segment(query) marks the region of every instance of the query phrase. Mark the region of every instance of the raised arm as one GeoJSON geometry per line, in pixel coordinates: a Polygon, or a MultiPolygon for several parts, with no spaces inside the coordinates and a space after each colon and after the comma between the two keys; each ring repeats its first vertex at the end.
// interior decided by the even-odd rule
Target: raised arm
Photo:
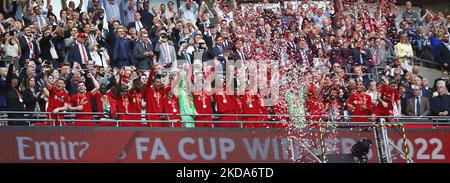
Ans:
{"type": "Polygon", "coordinates": [[[93,93],[94,93],[99,90],[100,86],[97,80],[93,75],[89,73],[87,76],[92,79],[94,85],[94,89],[90,92],[93,93]]]}
{"type": "Polygon", "coordinates": [[[62,0],[62,8],[63,10],[67,10],[68,8],[67,4],[67,0],[62,0]]]}
{"type": "Polygon", "coordinates": [[[155,66],[153,65],[150,71],[150,74],[149,74],[147,82],[146,87],[150,87],[153,80],[153,78],[155,66]]]}
{"type": "Polygon", "coordinates": [[[81,11],[83,6],[83,0],[80,0],[80,3],[77,8],[81,11]]]}

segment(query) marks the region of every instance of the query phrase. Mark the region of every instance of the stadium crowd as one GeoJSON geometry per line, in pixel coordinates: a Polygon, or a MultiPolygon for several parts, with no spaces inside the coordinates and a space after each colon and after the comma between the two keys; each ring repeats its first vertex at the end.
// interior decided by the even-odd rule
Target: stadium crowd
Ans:
{"type": "MultiPolygon", "coordinates": [[[[239,127],[230,121],[254,121],[244,127],[279,127],[283,125],[264,123],[268,121],[286,121],[291,119],[279,115],[322,115],[330,117],[311,117],[307,120],[327,121],[333,116],[449,116],[450,106],[449,86],[450,52],[449,38],[450,14],[446,16],[441,12],[426,9],[419,12],[413,10],[411,2],[405,3],[406,11],[402,10],[391,1],[381,0],[371,3],[352,1],[284,1],[277,3],[248,3],[236,1],[226,2],[222,0],[198,1],[186,0],[176,9],[173,1],[150,8],[148,1],[132,0],[81,0],[78,6],[72,1],[63,1],[63,10],[54,13],[50,0],[43,5],[43,0],[3,0],[0,16],[1,47],[0,52],[0,111],[49,112],[47,119],[64,119],[63,111],[85,112],[76,114],[75,119],[84,121],[63,124],[69,126],[114,126],[114,123],[92,123],[90,119],[151,120],[156,122],[135,121],[131,123],[122,122],[118,126],[167,126],[169,123],[157,123],[161,120],[174,120],[177,127],[239,127]],[[238,68],[226,65],[230,61],[257,62],[267,60],[280,66],[279,76],[269,72],[269,77],[278,77],[280,82],[270,82],[269,86],[280,85],[280,103],[272,103],[269,96],[260,92],[253,93],[247,90],[240,95],[219,91],[209,94],[212,87],[196,92],[185,91],[186,85],[193,80],[186,68],[191,69],[197,64],[204,70],[200,73],[206,77],[218,68],[205,66],[208,60],[236,74],[238,68]],[[442,76],[433,82],[420,75],[420,66],[442,69],[442,76]],[[87,11],[81,11],[83,3],[88,3],[87,11]],[[395,21],[398,16],[402,20],[398,26],[395,21]],[[193,121],[205,121],[205,123],[188,123],[193,121]],[[97,111],[100,115],[87,114],[97,111]]],[[[9,119],[34,118],[23,113],[7,113],[9,119]]],[[[9,120],[7,125],[25,125],[24,121],[9,120]]],[[[355,117],[351,121],[369,121],[369,117],[355,117]]],[[[32,125],[51,125],[46,122],[32,125]]],[[[235,82],[237,86],[249,84],[235,82]]]]}

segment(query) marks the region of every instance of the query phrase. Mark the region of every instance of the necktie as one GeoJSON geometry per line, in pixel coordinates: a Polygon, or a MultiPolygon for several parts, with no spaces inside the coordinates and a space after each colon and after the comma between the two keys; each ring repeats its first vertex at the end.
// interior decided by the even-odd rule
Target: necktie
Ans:
{"type": "Polygon", "coordinates": [[[146,52],[148,48],[148,47],[146,43],[143,43],[145,50],[146,52]]]}
{"type": "Polygon", "coordinates": [[[82,60],[82,64],[86,64],[86,63],[88,59],[86,51],[84,46],[80,44],[79,45],[82,52],[82,58],[83,56],[82,60]]]}
{"type": "Polygon", "coordinates": [[[171,61],[169,49],[169,46],[166,42],[165,46],[166,50],[166,63],[171,63],[171,61]]]}
{"type": "Polygon", "coordinates": [[[139,34],[141,27],[142,29],[142,25],[140,21],[136,21],[136,26],[137,26],[136,30],[139,34]]]}
{"type": "Polygon", "coordinates": [[[34,58],[35,54],[34,56],[34,50],[33,43],[30,37],[27,37],[29,49],[30,51],[30,58],[34,58]]]}
{"type": "Polygon", "coordinates": [[[416,116],[420,116],[420,102],[419,97],[416,97],[416,116]]]}
{"type": "Polygon", "coordinates": [[[42,16],[40,14],[38,17],[39,26],[40,30],[42,30],[43,24],[42,16]]]}

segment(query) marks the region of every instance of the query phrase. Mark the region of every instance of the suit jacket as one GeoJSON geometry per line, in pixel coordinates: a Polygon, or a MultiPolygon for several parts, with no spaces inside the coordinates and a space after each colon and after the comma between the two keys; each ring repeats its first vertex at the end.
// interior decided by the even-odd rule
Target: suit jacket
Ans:
{"type": "Polygon", "coordinates": [[[152,56],[144,56],[144,52],[153,51],[153,45],[149,42],[145,45],[147,45],[147,48],[145,48],[145,46],[143,42],[142,41],[138,41],[135,45],[133,51],[135,57],[135,61],[138,63],[135,63],[137,69],[140,70],[148,70],[151,68],[152,62],[152,56]]]}
{"type": "Polygon", "coordinates": [[[51,36],[47,36],[49,37],[42,37],[42,38],[39,42],[40,47],[42,51],[41,56],[42,60],[52,60],[52,57],[50,51],[51,46],[50,42],[51,36]]]}
{"type": "MultiPolygon", "coordinates": [[[[448,63],[446,64],[450,65],[450,51],[444,43],[440,43],[436,48],[436,61],[442,65],[444,65],[444,63],[448,63]]],[[[450,66],[446,68],[448,69],[446,70],[450,70],[450,66]]]]}
{"type": "Polygon", "coordinates": [[[445,112],[445,111],[449,112],[449,114],[446,116],[450,116],[450,97],[449,95],[440,95],[433,97],[431,100],[431,111],[433,116],[438,116],[439,112],[445,112]]]}
{"type": "Polygon", "coordinates": [[[203,35],[205,35],[206,32],[205,32],[211,24],[209,23],[197,21],[197,26],[199,30],[200,30],[203,35]]]}
{"type": "Polygon", "coordinates": [[[370,60],[372,56],[369,49],[364,49],[365,53],[362,53],[359,49],[355,48],[352,48],[351,51],[351,55],[353,59],[353,63],[356,64],[364,65],[365,66],[369,66],[369,58],[370,60]]]}
{"type": "MultiPolygon", "coordinates": [[[[30,59],[30,51],[28,42],[26,37],[24,36],[20,36],[19,39],[19,41],[21,49],[21,54],[19,60],[19,62],[20,66],[24,66],[25,61],[26,59],[30,59]]],[[[33,40],[31,43],[33,44],[33,49],[36,56],[35,58],[39,56],[40,55],[40,51],[37,42],[33,40]]]]}
{"type": "Polygon", "coordinates": [[[169,45],[169,54],[171,55],[167,55],[166,49],[163,45],[158,42],[155,48],[155,51],[158,52],[159,52],[158,63],[158,64],[163,65],[167,63],[167,57],[170,56],[170,61],[168,61],[172,63],[172,68],[176,67],[176,64],[177,58],[175,49],[173,45],[169,45]]]}
{"type": "MultiPolygon", "coordinates": [[[[73,44],[69,50],[67,58],[69,62],[71,65],[75,62],[78,62],[81,66],[82,62],[82,50],[80,50],[78,44],[73,44]]],[[[85,46],[86,52],[88,59],[88,60],[92,60],[91,55],[90,57],[90,52],[88,48],[88,47],[85,46]]]]}
{"type": "MultiPolygon", "coordinates": [[[[48,25],[49,21],[47,17],[43,15],[40,16],[43,18],[43,24],[48,25]]],[[[32,22],[35,21],[39,22],[39,20],[37,16],[35,15],[31,17],[31,20],[32,22]]],[[[44,27],[43,25],[42,29],[44,27]]]]}
{"type": "MultiPolygon", "coordinates": [[[[420,98],[420,108],[419,112],[420,116],[428,116],[430,113],[430,102],[428,98],[423,96],[421,97],[420,98]]],[[[407,103],[407,107],[406,112],[408,116],[415,116],[415,97],[411,97],[413,98],[408,99],[407,103]]]]}
{"type": "MultiPolygon", "coordinates": [[[[132,22],[131,22],[127,25],[127,29],[134,28],[136,27],[136,21],[132,22]]],[[[141,18],[141,23],[144,29],[145,27],[148,31],[150,28],[147,23],[146,25],[142,20],[141,18]]],[[[139,31],[138,29],[137,31],[139,31]]]]}

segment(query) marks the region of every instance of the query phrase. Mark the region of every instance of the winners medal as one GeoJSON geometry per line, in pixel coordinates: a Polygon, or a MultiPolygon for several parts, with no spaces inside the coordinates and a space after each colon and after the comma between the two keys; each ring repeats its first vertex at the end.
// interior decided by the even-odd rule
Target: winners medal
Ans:
{"type": "Polygon", "coordinates": [[[21,98],[19,98],[19,102],[22,103],[23,103],[23,99],[21,98]]]}
{"type": "Polygon", "coordinates": [[[227,100],[225,99],[223,99],[223,103],[227,103],[227,100]]]}
{"type": "Polygon", "coordinates": [[[173,109],[173,112],[176,113],[177,111],[177,109],[173,109]]]}
{"type": "Polygon", "coordinates": [[[249,108],[253,108],[253,106],[250,102],[249,107],[249,108]]]}
{"type": "Polygon", "coordinates": [[[206,109],[207,108],[206,104],[203,104],[203,108],[206,109]]]}

